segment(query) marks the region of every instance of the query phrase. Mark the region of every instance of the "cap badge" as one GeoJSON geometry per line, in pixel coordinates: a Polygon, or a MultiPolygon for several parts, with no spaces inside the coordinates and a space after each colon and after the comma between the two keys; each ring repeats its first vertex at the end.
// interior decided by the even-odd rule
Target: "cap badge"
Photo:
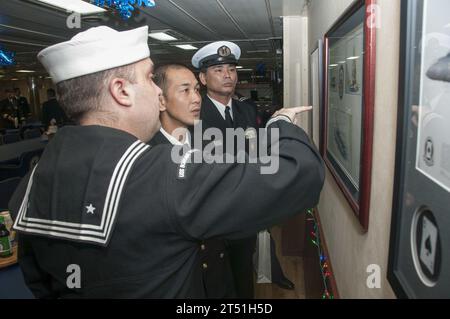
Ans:
{"type": "Polygon", "coordinates": [[[217,52],[219,56],[224,57],[230,56],[231,54],[231,50],[230,48],[226,46],[223,46],[219,48],[217,52]]]}

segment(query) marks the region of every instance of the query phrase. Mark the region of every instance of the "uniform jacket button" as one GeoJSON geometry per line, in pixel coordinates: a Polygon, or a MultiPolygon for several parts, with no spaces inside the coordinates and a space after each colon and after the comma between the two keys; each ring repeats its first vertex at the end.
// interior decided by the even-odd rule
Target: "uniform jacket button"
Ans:
{"type": "Polygon", "coordinates": [[[204,251],[206,248],[207,247],[203,244],[200,246],[202,248],[200,249],[204,251]]]}
{"type": "Polygon", "coordinates": [[[220,256],[221,259],[223,259],[225,255],[224,253],[221,253],[220,256]]]}
{"type": "Polygon", "coordinates": [[[202,269],[207,269],[208,267],[207,263],[203,263],[202,267],[204,268],[202,269]]]}

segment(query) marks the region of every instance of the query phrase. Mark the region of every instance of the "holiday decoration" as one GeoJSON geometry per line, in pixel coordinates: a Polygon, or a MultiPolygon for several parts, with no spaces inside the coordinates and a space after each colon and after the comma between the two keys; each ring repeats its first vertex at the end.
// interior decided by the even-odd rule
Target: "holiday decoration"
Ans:
{"type": "Polygon", "coordinates": [[[123,19],[127,19],[131,17],[134,10],[134,5],[136,4],[140,7],[154,7],[156,4],[154,0],[91,0],[96,6],[103,7],[106,5],[117,10],[123,19]]]}
{"type": "Polygon", "coordinates": [[[318,250],[318,254],[320,261],[321,273],[324,287],[324,291],[322,297],[324,299],[334,299],[334,296],[331,291],[330,286],[330,279],[332,275],[331,270],[328,263],[327,258],[323,250],[323,246],[322,245],[320,236],[319,225],[312,210],[307,211],[308,217],[307,221],[313,222],[313,231],[309,234],[312,244],[316,246],[318,250]]]}
{"type": "Polygon", "coordinates": [[[16,55],[12,52],[9,52],[5,50],[0,46],[0,66],[7,66],[14,65],[15,63],[14,56],[16,55]]]}

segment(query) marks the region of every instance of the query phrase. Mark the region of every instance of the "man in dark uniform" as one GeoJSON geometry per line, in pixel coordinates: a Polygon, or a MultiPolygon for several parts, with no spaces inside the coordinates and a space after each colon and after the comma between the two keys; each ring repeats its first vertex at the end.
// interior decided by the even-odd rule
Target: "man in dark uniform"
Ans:
{"type": "Polygon", "coordinates": [[[15,98],[14,99],[14,94],[12,90],[6,88],[5,92],[6,98],[0,102],[0,129],[15,129],[15,119],[17,112],[16,113],[17,107],[17,102],[15,98]]]}
{"type": "MultiPolygon", "coordinates": [[[[162,92],[160,117],[161,123],[161,128],[151,141],[149,145],[168,144],[184,146],[191,150],[191,138],[188,129],[194,126],[196,120],[200,120],[201,98],[199,91],[200,86],[194,74],[185,66],[178,64],[169,64],[157,68],[155,72],[154,79],[155,83],[161,88],[162,92]]],[[[206,292],[206,297],[215,299],[232,298],[236,297],[229,260],[225,245],[224,239],[209,239],[201,242],[199,255],[202,269],[203,269],[203,280],[206,292]]]]}
{"type": "Polygon", "coordinates": [[[27,98],[21,95],[21,91],[20,88],[14,88],[14,97],[16,100],[17,108],[18,118],[22,120],[27,118],[30,114],[30,109],[29,104],[27,98]]]}
{"type": "Polygon", "coordinates": [[[56,99],[56,95],[55,90],[50,88],[51,89],[47,89],[47,101],[43,103],[42,110],[42,116],[44,125],[46,130],[47,130],[49,126],[52,119],[55,120],[57,126],[62,126],[66,121],[67,123],[67,118],[64,112],[56,99]]]}
{"type": "MultiPolygon", "coordinates": [[[[192,59],[193,66],[200,70],[199,78],[201,82],[207,89],[207,94],[203,99],[201,114],[202,126],[204,130],[211,128],[219,128],[225,136],[221,144],[226,145],[226,128],[241,128],[250,133],[245,136],[252,139],[251,130],[259,128],[257,110],[255,106],[233,99],[238,78],[236,66],[241,53],[240,48],[234,43],[226,41],[219,41],[207,45],[196,52],[192,59]]],[[[253,236],[235,241],[228,241],[231,265],[238,297],[243,298],[254,298],[253,273],[253,257],[256,241],[256,234],[253,236]]],[[[272,271],[272,282],[286,289],[294,289],[294,284],[285,277],[275,252],[275,245],[271,237],[272,271]]],[[[247,153],[250,146],[250,141],[245,145],[247,153]]],[[[233,151],[238,152],[237,148],[233,151]]]]}
{"type": "Polygon", "coordinates": [[[159,129],[160,89],[153,81],[153,66],[148,45],[148,26],[120,33],[103,25],[77,34],[69,41],[52,46],[40,52],[38,57],[56,84],[60,103],[68,116],[80,125],[62,127],[47,146],[39,162],[18,187],[10,203],[10,210],[15,221],[14,228],[19,234],[19,261],[26,282],[36,297],[69,298],[206,298],[199,252],[202,242],[213,238],[236,239],[246,237],[316,205],[324,180],[323,162],[303,130],[292,124],[295,114],[312,109],[304,107],[281,110],[268,126],[269,142],[278,129],[279,143],[273,144],[272,160],[278,159],[278,170],[271,175],[261,174],[263,164],[208,164],[196,160],[197,150],[188,151],[179,162],[171,161],[172,145],[150,146],[141,141],[149,141],[159,129]],[[224,201],[222,195],[230,189],[235,191],[224,201]]]}

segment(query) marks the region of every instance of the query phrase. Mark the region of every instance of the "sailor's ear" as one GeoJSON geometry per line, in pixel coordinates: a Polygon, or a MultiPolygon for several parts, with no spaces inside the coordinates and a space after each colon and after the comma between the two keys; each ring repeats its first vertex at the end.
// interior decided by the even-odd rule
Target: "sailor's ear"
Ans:
{"type": "Polygon", "coordinates": [[[166,109],[167,102],[166,99],[162,93],[159,97],[160,101],[160,112],[162,112],[166,111],[167,107],[166,109]]]}
{"type": "Polygon", "coordinates": [[[133,105],[134,90],[130,84],[126,79],[120,78],[113,78],[110,82],[108,87],[111,97],[120,105],[128,107],[133,105]]]}
{"type": "Polygon", "coordinates": [[[207,85],[206,74],[205,72],[200,72],[199,75],[199,79],[202,84],[202,85],[206,86],[207,85]]]}

